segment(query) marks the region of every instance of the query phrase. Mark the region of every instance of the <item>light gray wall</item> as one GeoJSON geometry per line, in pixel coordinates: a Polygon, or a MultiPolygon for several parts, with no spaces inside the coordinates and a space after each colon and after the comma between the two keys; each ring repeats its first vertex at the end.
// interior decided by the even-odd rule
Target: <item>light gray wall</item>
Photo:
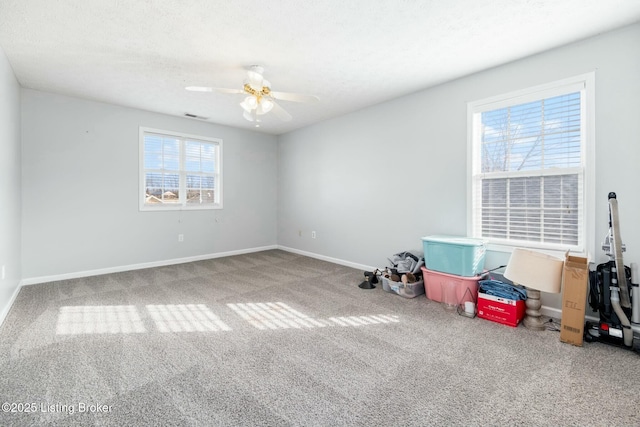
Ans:
{"type": "MultiPolygon", "coordinates": [[[[596,227],[595,234],[597,263],[604,260],[599,244],[607,231],[607,193],[613,190],[618,193],[622,238],[628,247],[624,262],[640,261],[640,225],[637,220],[640,209],[640,102],[640,25],[635,25],[464,78],[284,135],[279,138],[279,166],[278,240],[280,245],[360,264],[378,266],[386,265],[386,257],[397,251],[421,247],[421,236],[435,234],[466,235],[467,185],[467,108],[468,102],[589,72],[596,71],[596,227]],[[310,230],[317,230],[317,239],[310,239],[310,230]]],[[[486,267],[498,266],[508,261],[508,254],[493,252],[487,255],[486,267]]],[[[559,307],[559,296],[543,295],[544,305],[559,307]]]]}
{"type": "Polygon", "coordinates": [[[8,311],[10,302],[18,287],[21,277],[21,170],[20,129],[20,87],[3,51],[0,47],[0,193],[1,197],[0,208],[0,267],[5,266],[5,280],[0,279],[0,323],[8,311]]]}
{"type": "Polygon", "coordinates": [[[277,137],[184,118],[169,116],[31,90],[22,90],[23,205],[23,278],[27,279],[114,268],[276,245],[277,155],[277,137]],[[139,126],[170,130],[223,139],[224,210],[154,212],[140,212],[138,207],[139,151],[139,126]],[[178,243],[178,233],[184,234],[184,242],[178,243]]]}

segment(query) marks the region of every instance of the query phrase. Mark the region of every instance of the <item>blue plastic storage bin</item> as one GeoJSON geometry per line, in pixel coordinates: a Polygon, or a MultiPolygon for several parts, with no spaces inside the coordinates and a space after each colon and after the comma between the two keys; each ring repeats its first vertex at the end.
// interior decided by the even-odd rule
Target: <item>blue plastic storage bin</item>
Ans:
{"type": "Polygon", "coordinates": [[[486,248],[486,243],[480,239],[462,237],[442,236],[428,236],[422,238],[424,248],[425,264],[427,269],[444,273],[467,277],[471,277],[476,276],[482,272],[484,268],[484,264],[486,248]]]}

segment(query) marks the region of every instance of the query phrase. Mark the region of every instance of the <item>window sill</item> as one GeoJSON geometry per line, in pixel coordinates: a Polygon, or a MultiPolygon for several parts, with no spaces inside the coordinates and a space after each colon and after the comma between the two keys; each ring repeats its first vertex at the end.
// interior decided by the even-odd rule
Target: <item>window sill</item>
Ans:
{"type": "Polygon", "coordinates": [[[175,211],[180,211],[203,210],[221,210],[223,205],[195,206],[187,206],[179,205],[175,206],[165,205],[160,206],[140,206],[138,211],[145,212],[152,212],[175,211]]]}
{"type": "Polygon", "coordinates": [[[578,248],[573,249],[557,247],[551,247],[533,244],[529,245],[524,243],[518,244],[509,244],[501,242],[494,242],[488,241],[486,247],[488,251],[500,253],[512,253],[514,248],[523,248],[541,252],[553,256],[564,259],[568,251],[572,255],[586,257],[586,252],[582,251],[578,248]]]}

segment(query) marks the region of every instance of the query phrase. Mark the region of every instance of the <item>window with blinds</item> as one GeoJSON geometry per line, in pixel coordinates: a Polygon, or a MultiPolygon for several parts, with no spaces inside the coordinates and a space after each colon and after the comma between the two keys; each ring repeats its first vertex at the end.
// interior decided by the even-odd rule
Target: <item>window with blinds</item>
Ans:
{"type": "Polygon", "coordinates": [[[222,207],[221,188],[221,156],[222,140],[198,137],[165,131],[140,128],[140,161],[141,165],[140,190],[140,210],[192,209],[214,209],[222,207]]]}
{"type": "Polygon", "coordinates": [[[530,91],[470,104],[471,132],[471,234],[495,243],[555,249],[583,250],[585,242],[585,176],[586,136],[585,115],[586,109],[585,82],[579,81],[530,91]]]}

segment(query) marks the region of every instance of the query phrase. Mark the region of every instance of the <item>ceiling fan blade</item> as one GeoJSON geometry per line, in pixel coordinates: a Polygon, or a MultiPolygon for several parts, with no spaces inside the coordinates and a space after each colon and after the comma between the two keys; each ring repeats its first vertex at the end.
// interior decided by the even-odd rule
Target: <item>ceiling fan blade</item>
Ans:
{"type": "Polygon", "coordinates": [[[293,117],[285,110],[279,105],[275,102],[273,102],[273,107],[271,111],[280,119],[283,121],[290,121],[293,117]]]}
{"type": "Polygon", "coordinates": [[[208,87],[193,86],[189,86],[189,87],[184,88],[189,91],[202,92],[216,92],[223,93],[238,94],[245,93],[243,89],[218,88],[208,87]]]}
{"type": "Polygon", "coordinates": [[[189,86],[184,88],[188,91],[205,92],[210,92],[214,89],[210,87],[193,86],[189,86]]]}
{"type": "Polygon", "coordinates": [[[276,99],[280,100],[296,102],[315,103],[319,102],[318,96],[293,93],[281,92],[271,91],[270,94],[276,99]]]}

